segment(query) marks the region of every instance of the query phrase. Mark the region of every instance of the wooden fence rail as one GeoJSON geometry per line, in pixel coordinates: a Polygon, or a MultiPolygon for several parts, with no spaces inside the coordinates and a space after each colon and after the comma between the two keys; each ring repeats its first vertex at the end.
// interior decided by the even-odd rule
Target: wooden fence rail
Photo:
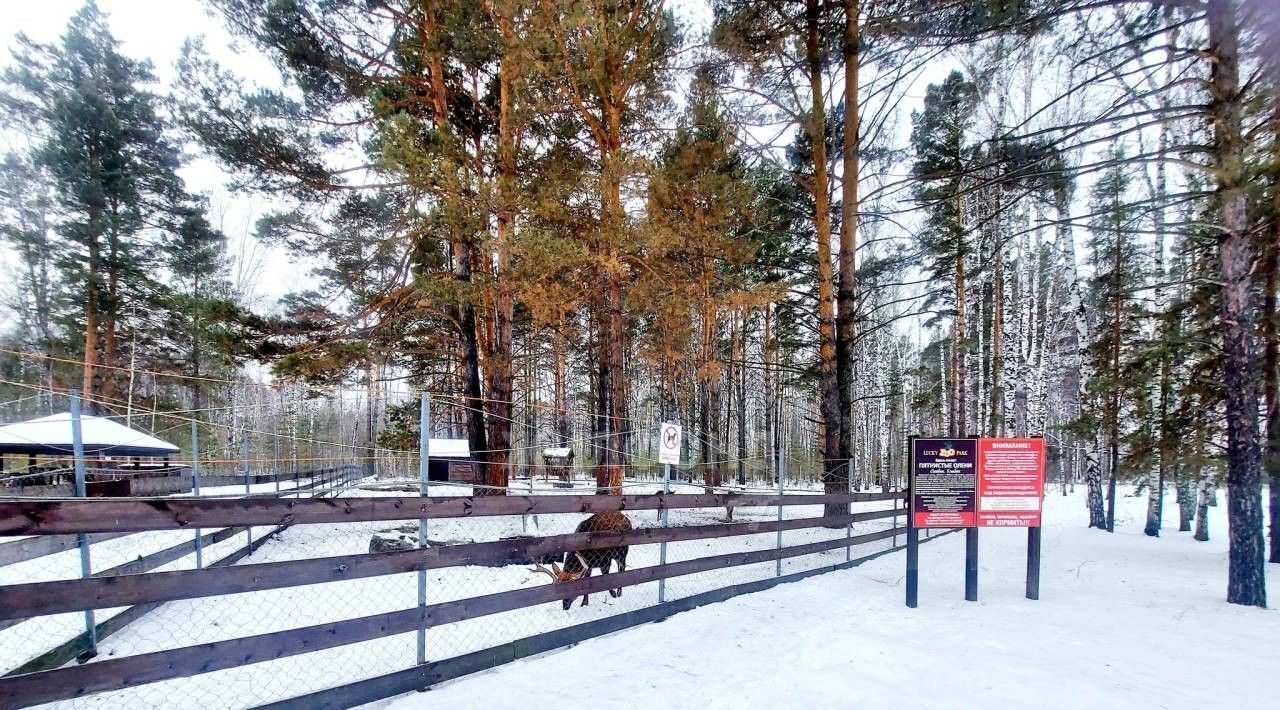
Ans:
{"type": "MultiPolygon", "coordinates": [[[[78,538],[76,534],[56,535],[42,534],[22,539],[4,542],[0,542],[0,567],[27,561],[75,549],[78,544],[78,538]]],[[[311,490],[325,484],[322,475],[342,470],[338,468],[301,472],[296,476],[301,479],[308,479],[307,483],[281,490],[279,495],[285,496],[311,490]]],[[[121,531],[117,532],[96,533],[88,536],[88,541],[91,545],[131,535],[136,531],[121,531]]],[[[249,496],[255,498],[275,497],[275,491],[249,496]]],[[[31,499],[4,499],[10,503],[29,503],[31,499]]]]}
{"type": "MultiPolygon", "coordinates": [[[[42,535],[0,543],[0,567],[31,560],[78,548],[78,535],[42,535]]],[[[133,533],[127,532],[100,533],[87,536],[89,543],[93,544],[123,537],[133,533]]]]}
{"type": "MultiPolygon", "coordinates": [[[[62,667],[76,642],[76,638],[0,679],[0,708],[28,706],[273,660],[502,613],[597,592],[730,567],[762,563],[852,547],[905,534],[906,528],[894,527],[852,536],[850,525],[905,515],[901,508],[801,518],[580,533],[439,546],[399,552],[360,554],[238,565],[238,561],[275,534],[294,524],[672,509],[839,505],[857,502],[899,501],[898,492],[814,495],[703,494],[501,496],[497,497],[302,498],[29,500],[0,500],[0,534],[35,534],[40,541],[82,532],[111,537],[143,531],[194,528],[226,528],[213,536],[253,526],[274,526],[271,533],[205,569],[151,572],[155,562],[188,552],[188,541],[88,578],[0,586],[0,629],[29,618],[92,609],[128,607],[127,612],[102,623],[101,627],[128,616],[123,625],[169,601],[251,592],[460,566],[526,564],[533,559],[580,550],[722,538],[805,529],[829,529],[841,536],[785,547],[739,551],[643,567],[563,583],[538,585],[333,622],[62,667]]],[[[56,548],[29,542],[24,551],[56,548]]]]}
{"type": "MultiPolygon", "coordinates": [[[[96,573],[89,579],[114,578],[133,580],[149,576],[140,574],[194,552],[195,542],[193,538],[159,551],[96,573]]],[[[29,660],[5,675],[10,676],[52,669],[62,666],[91,648],[88,631],[78,634],[29,660]]],[[[32,537],[0,545],[0,550],[13,545],[11,554],[1,559],[0,565],[31,560],[75,548],[76,535],[52,535],[32,537]],[[54,544],[40,543],[52,540],[54,544]]],[[[95,624],[95,635],[98,640],[106,639],[160,606],[161,602],[135,603],[117,614],[95,624]]],[[[282,490],[279,495],[309,492],[314,495],[326,495],[329,491],[320,489],[329,482],[326,475],[355,467],[340,467],[299,472],[299,477],[308,479],[308,483],[282,490]]],[[[288,526],[277,526],[264,535],[206,567],[203,572],[229,567],[248,555],[288,526]]],[[[209,530],[201,536],[201,545],[208,547],[249,529],[245,526],[209,530]]],[[[92,544],[136,534],[132,532],[88,534],[88,542],[92,544]]],[[[0,619],[0,632],[26,620],[33,615],[0,619]]],[[[274,492],[254,496],[276,496],[274,492]]],[[[2,589],[25,585],[5,585],[2,589]]]]}
{"type": "Polygon", "coordinates": [[[905,526],[860,535],[780,548],[729,553],[602,575],[571,582],[512,590],[347,620],[112,659],[48,671],[0,678],[0,707],[20,707],[247,665],[452,623],[602,591],[728,567],[760,563],[843,548],[906,533],[905,526]]]}
{"type": "Polygon", "coordinates": [[[174,498],[0,501],[0,535],[58,534],[154,530],[245,525],[270,525],[450,518],[514,515],[701,508],[817,505],[890,500],[901,496],[896,493],[855,493],[818,495],[702,494],[500,496],[398,497],[279,499],[240,498],[228,499],[190,499],[174,498]]]}
{"type": "Polygon", "coordinates": [[[903,508],[824,517],[663,528],[642,528],[624,532],[590,532],[444,546],[395,552],[361,554],[252,564],[209,570],[189,570],[31,583],[0,586],[0,620],[159,601],[168,601],[249,592],[466,565],[524,564],[531,558],[570,551],[748,535],[820,527],[842,527],[848,524],[905,515],[903,508]]]}

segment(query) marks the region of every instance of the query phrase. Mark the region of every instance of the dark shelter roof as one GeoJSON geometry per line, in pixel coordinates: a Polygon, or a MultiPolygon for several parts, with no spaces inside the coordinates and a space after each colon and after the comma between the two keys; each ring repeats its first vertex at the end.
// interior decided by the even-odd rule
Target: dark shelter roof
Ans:
{"type": "MultiPolygon", "coordinates": [[[[86,453],[115,457],[148,456],[164,457],[179,453],[179,447],[145,433],[132,429],[109,418],[84,415],[81,419],[82,442],[86,453]]],[[[69,413],[60,413],[12,424],[0,426],[0,454],[17,454],[55,456],[69,456],[73,454],[71,418],[69,413]]]]}

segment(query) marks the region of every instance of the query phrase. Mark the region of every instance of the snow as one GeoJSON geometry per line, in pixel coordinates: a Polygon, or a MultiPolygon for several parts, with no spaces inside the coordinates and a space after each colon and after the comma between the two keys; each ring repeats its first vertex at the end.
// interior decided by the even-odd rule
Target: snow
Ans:
{"type": "Polygon", "coordinates": [[[469,442],[465,439],[430,438],[428,446],[428,456],[432,457],[451,458],[470,458],[469,442]]]}
{"type": "MultiPolygon", "coordinates": [[[[142,432],[130,428],[104,417],[82,415],[81,420],[82,442],[88,450],[102,450],[108,453],[115,447],[127,447],[131,449],[154,449],[157,455],[179,452],[179,447],[142,432]]],[[[58,413],[51,415],[0,427],[0,445],[14,445],[18,446],[43,445],[61,449],[70,455],[72,447],[71,417],[69,413],[58,413]]]]}
{"type": "Polygon", "coordinates": [[[543,448],[543,456],[556,457],[569,457],[572,453],[572,449],[569,447],[560,447],[556,448],[543,448]]]}
{"type": "MultiPolygon", "coordinates": [[[[1280,631],[1280,612],[1226,605],[1226,506],[1211,509],[1212,541],[1199,544],[1167,524],[1159,539],[1142,535],[1146,498],[1121,497],[1115,535],[1084,528],[1083,490],[1066,498],[1051,493],[1046,502],[1040,602],[1024,599],[1025,536],[1020,530],[981,530],[979,602],[963,602],[964,535],[952,534],[921,545],[920,608],[904,606],[903,555],[888,555],[851,570],[831,573],[683,613],[658,624],[645,625],[372,706],[386,710],[416,710],[430,708],[558,708],[580,688],[597,707],[783,707],[968,708],[972,707],[1133,708],[1275,707],[1270,658],[1280,631]]],[[[1276,594],[1280,565],[1268,565],[1268,584],[1276,594]]],[[[1177,517],[1170,501],[1166,522],[1177,517]]]]}
{"type": "MultiPolygon", "coordinates": [[[[417,603],[417,574],[411,573],[168,602],[100,643],[98,660],[228,639],[410,608],[417,603]]],[[[403,669],[414,662],[415,635],[407,634],[75,699],[57,707],[245,707],[278,700],[403,669]]],[[[593,594],[590,605],[566,611],[556,602],[433,628],[427,635],[428,657],[437,660],[487,648],[515,639],[656,604],[657,583],[627,588],[621,598],[593,594]]],[[[241,564],[367,552],[371,536],[411,521],[296,525],[263,546],[241,564]]],[[[583,517],[581,513],[430,520],[428,538],[447,541],[486,541],[522,534],[547,535],[572,532],[583,517]]],[[[427,575],[428,604],[547,583],[525,564],[500,567],[457,567],[430,571],[427,575]]],[[[665,589],[672,599],[774,574],[774,562],[711,571],[670,580],[665,589]]],[[[775,532],[720,539],[673,543],[667,557],[674,561],[740,550],[771,549],[777,541],[775,532]]],[[[49,645],[39,622],[27,622],[4,632],[0,645],[17,642],[28,655],[49,645]]],[[[671,525],[691,525],[725,521],[725,509],[671,510],[671,525]]],[[[829,565],[846,559],[842,550],[783,561],[785,573],[829,565]]],[[[790,545],[845,536],[846,530],[811,529],[785,532],[783,544],[790,545]]],[[[658,563],[658,545],[633,545],[627,567],[636,568],[658,563]]],[[[533,481],[533,494],[585,493],[594,490],[594,481],[579,476],[576,490],[555,489],[550,482],[533,481]]],[[[733,515],[735,521],[776,520],[777,508],[738,508],[733,515]]],[[[469,495],[469,486],[432,483],[432,496],[469,495]]],[[[822,506],[787,507],[786,517],[820,517],[822,506]]],[[[853,534],[891,527],[891,518],[855,524],[853,534]]],[[[657,524],[656,511],[629,512],[637,527],[657,524]]],[[[245,542],[242,534],[217,551],[206,550],[206,559],[217,559],[245,542]]],[[[655,493],[661,484],[628,482],[628,491],[655,493]]],[[[348,491],[347,495],[404,495],[365,488],[348,491]]],[[[888,501],[859,504],[858,510],[884,509],[888,501]]],[[[859,549],[880,550],[891,545],[887,539],[859,549]]],[[[73,629],[79,616],[69,613],[61,623],[73,629]]],[[[677,486],[678,493],[701,492],[701,487],[677,486]]],[[[191,568],[189,556],[173,568],[191,568]]],[[[255,540],[269,528],[254,528],[255,540]]]]}
{"type": "MultiPolygon", "coordinates": [[[[561,704],[578,678],[594,703],[632,707],[765,706],[969,707],[990,702],[1019,707],[1217,707],[1228,692],[1236,707],[1270,707],[1263,664],[1280,630],[1277,612],[1225,605],[1225,505],[1211,509],[1212,542],[1198,543],[1167,525],[1159,540],[1142,536],[1146,498],[1122,497],[1115,536],[1086,529],[1082,492],[1047,500],[1041,602],[1023,599],[1025,536],[1015,530],[982,530],[980,602],[962,601],[963,535],[948,535],[921,546],[920,609],[903,607],[903,556],[894,553],[849,571],[831,573],[723,602],[436,687],[431,691],[375,703],[380,710],[437,707],[550,707],[561,704]]],[[[411,573],[166,603],[101,643],[99,660],[410,608],[416,604],[417,576],[411,573]]],[[[76,699],[58,707],[241,707],[262,704],[403,669],[413,664],[415,638],[408,634],[76,699]]],[[[442,659],[657,603],[656,583],[627,588],[621,598],[593,594],[590,605],[563,611],[557,602],[433,628],[426,633],[428,658],[442,659]]],[[[252,563],[366,552],[371,536],[411,521],[294,525],[242,562],[252,563]]],[[[435,541],[494,540],[518,534],[547,535],[573,531],[581,514],[431,520],[427,534],[435,541]]],[[[428,604],[546,583],[526,566],[432,569],[427,575],[428,604]]],[[[0,631],[0,658],[8,668],[79,628],[79,615],[66,613],[0,631]]],[[[673,599],[775,574],[770,562],[668,579],[667,597],[673,599]]],[[[192,531],[134,535],[94,546],[95,571],[187,538],[192,531]]],[[[775,533],[670,544],[670,561],[775,546],[775,533]]],[[[7,582],[76,576],[74,550],[5,569],[7,582]]],[[[783,574],[841,563],[843,550],[784,560],[783,574]]],[[[672,525],[704,524],[726,520],[723,509],[671,510],[672,525]]],[[[787,546],[845,535],[844,529],[784,532],[787,546]]],[[[630,550],[629,569],[657,564],[658,545],[637,545],[630,550]]],[[[734,521],[775,520],[776,508],[738,508],[734,521]]],[[[218,559],[245,543],[244,533],[205,551],[207,560],[218,559]]],[[[430,495],[469,494],[469,486],[432,483],[430,495]]],[[[785,508],[787,518],[821,515],[821,505],[785,508]]],[[[891,518],[854,525],[853,534],[888,528],[891,518]]],[[[654,511],[631,511],[636,527],[656,524],[654,511]]],[[[534,481],[531,494],[563,493],[548,482],[534,481]]],[[[659,483],[627,482],[629,492],[655,492],[659,483]]],[[[892,539],[857,547],[859,555],[887,549],[892,539]]],[[[403,495],[366,486],[346,495],[403,495]]],[[[191,569],[190,556],[162,569],[191,569]]],[[[857,510],[883,509],[888,502],[858,504],[857,510]]],[[[587,492],[593,483],[580,476],[576,492],[587,492]]],[[[677,493],[700,492],[700,487],[677,484],[677,493]]],[[[1177,517],[1171,501],[1166,521],[1177,517]]],[[[270,528],[254,528],[255,540],[270,528]]]]}

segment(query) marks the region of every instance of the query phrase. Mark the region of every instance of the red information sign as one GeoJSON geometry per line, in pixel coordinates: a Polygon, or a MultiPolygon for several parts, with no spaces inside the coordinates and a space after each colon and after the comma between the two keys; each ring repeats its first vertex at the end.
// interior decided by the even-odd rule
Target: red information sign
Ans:
{"type": "Polygon", "coordinates": [[[1039,527],[1041,523],[1045,461],[1045,441],[1038,438],[1007,438],[993,439],[983,438],[978,443],[977,502],[977,526],[982,527],[1039,527]]]}

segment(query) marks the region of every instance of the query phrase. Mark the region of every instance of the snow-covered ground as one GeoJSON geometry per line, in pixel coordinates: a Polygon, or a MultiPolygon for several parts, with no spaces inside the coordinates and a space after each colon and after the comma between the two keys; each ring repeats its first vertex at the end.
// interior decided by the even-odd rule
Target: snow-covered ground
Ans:
{"type": "MultiPolygon", "coordinates": [[[[372,706],[388,710],[443,708],[562,708],[565,704],[641,708],[842,707],[895,708],[1273,708],[1280,705],[1270,674],[1280,631],[1280,612],[1226,605],[1226,505],[1211,510],[1212,541],[1201,544],[1176,531],[1176,512],[1170,500],[1166,527],[1158,540],[1141,534],[1146,499],[1122,497],[1114,536],[1085,528],[1081,492],[1065,498],[1052,494],[1047,498],[1040,602],[1024,599],[1025,532],[983,529],[980,540],[980,600],[974,603],[963,601],[964,535],[949,535],[921,546],[920,607],[904,607],[903,555],[888,555],[854,569],[827,574],[677,615],[664,622],[635,628],[372,706]]],[[[1268,587],[1280,599],[1280,565],[1268,565],[1268,587]]]]}

